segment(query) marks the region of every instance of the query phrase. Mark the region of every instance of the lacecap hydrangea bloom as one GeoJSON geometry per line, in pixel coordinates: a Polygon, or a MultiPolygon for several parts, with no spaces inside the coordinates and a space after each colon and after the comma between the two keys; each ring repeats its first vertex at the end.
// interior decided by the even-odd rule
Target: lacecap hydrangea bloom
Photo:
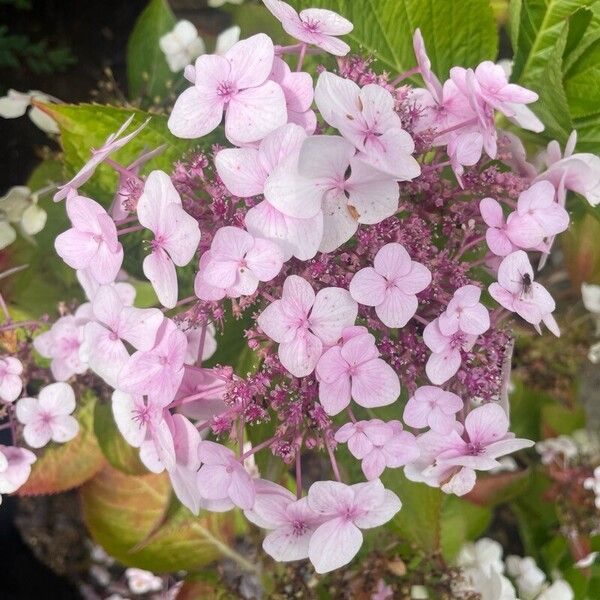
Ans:
{"type": "MultiPolygon", "coordinates": [[[[424,87],[409,86],[403,73],[393,81],[372,71],[368,59],[347,56],[349,47],[343,38],[353,27],[342,15],[319,9],[297,12],[282,0],[265,0],[265,5],[299,43],[280,48],[264,33],[239,41],[222,54],[202,54],[183,72],[191,85],[177,98],[168,122],[174,136],[196,140],[223,126],[227,144],[178,162],[171,173],[155,170],[141,179],[138,168],[156,149],[150,149],[129,169],[108,157],[140,132],[124,124],[54,198],[64,200],[72,228],[56,237],[56,251],[77,273],[89,300],[76,314],[61,317],[35,344],[49,358],[57,381],[89,371],[112,387],[112,407],[117,426],[151,472],[167,471],[178,499],[193,512],[242,509],[249,520],[265,530],[264,550],[279,562],[308,558],[320,574],[349,563],[361,547],[364,530],[385,524],[402,508],[401,498],[384,485],[387,470],[403,469],[407,477],[461,496],[476,486],[478,474],[500,467],[502,457],[534,445],[513,435],[503,400],[511,347],[511,318],[540,333],[542,324],[559,336],[552,296],[537,279],[533,264],[549,255],[553,239],[569,226],[564,187],[596,200],[597,182],[587,175],[594,166],[554,147],[545,170],[517,169],[511,136],[495,126],[498,113],[525,129],[540,131],[544,126],[534,114],[537,93],[508,82],[503,69],[487,60],[471,70],[456,66],[447,73],[433,73],[421,32],[414,32],[414,51],[424,87]],[[162,309],[135,309],[122,274],[123,251],[134,232],[145,231],[140,269],[153,286],[162,309]],[[225,327],[241,324],[253,365],[237,372],[233,364],[205,366],[225,327]],[[79,190],[102,161],[116,168],[120,175],[118,211],[106,209],[79,190]],[[247,460],[258,452],[270,452],[294,473],[295,490],[247,470],[247,460]],[[310,485],[303,469],[304,455],[321,452],[330,463],[330,472],[310,485]],[[307,50],[335,55],[336,70],[303,71],[307,50]],[[335,458],[343,444],[360,464],[365,480],[351,480],[335,458]],[[180,299],[179,270],[194,270],[194,296],[180,299]],[[272,433],[256,441],[257,424],[272,433]],[[243,320],[225,323],[228,312],[243,320]]],[[[11,403],[18,387],[16,366],[7,364],[0,381],[3,400],[11,403]]],[[[26,428],[36,427],[44,398],[21,415],[26,428]]],[[[37,444],[60,435],[50,426],[29,439],[37,444]]],[[[65,429],[68,403],[52,414],[65,429]]]]}

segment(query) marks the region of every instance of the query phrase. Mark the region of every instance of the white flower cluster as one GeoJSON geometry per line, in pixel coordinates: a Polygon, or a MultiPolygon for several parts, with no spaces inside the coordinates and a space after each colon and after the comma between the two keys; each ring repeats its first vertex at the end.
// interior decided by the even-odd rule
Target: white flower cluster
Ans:
{"type": "Polygon", "coordinates": [[[46,211],[38,205],[38,198],[41,190],[35,193],[25,186],[13,186],[4,196],[0,197],[0,251],[14,242],[17,236],[17,232],[14,226],[18,227],[23,235],[27,237],[37,234],[44,228],[47,218],[46,211]]]}
{"type": "Polygon", "coordinates": [[[600,511],[600,465],[594,469],[593,476],[586,479],[583,484],[585,489],[593,491],[595,498],[595,505],[600,511]]]}
{"type": "MultiPolygon", "coordinates": [[[[595,320],[596,330],[595,332],[597,337],[600,336],[600,285],[587,283],[583,283],[581,287],[581,293],[583,302],[585,307],[591,314],[595,320]]],[[[596,364],[600,363],[600,342],[597,342],[590,347],[588,354],[588,358],[592,363],[596,364]]]]}
{"type": "Polygon", "coordinates": [[[497,542],[489,538],[483,538],[474,543],[468,543],[463,546],[457,558],[457,565],[462,568],[464,579],[454,591],[458,594],[473,592],[480,594],[482,600],[572,600],[574,596],[573,591],[567,582],[559,578],[551,583],[547,580],[545,573],[539,568],[533,558],[510,555],[503,561],[503,547],[497,542]]]}

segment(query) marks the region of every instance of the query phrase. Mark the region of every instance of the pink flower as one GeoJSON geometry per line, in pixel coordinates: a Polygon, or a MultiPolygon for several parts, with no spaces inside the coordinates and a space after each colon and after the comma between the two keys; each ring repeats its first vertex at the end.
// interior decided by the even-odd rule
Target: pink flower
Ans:
{"type": "Polygon", "coordinates": [[[476,335],[482,334],[489,329],[490,325],[489,313],[486,307],[480,303],[481,290],[477,286],[471,285],[465,285],[456,290],[445,311],[439,316],[438,323],[440,331],[445,335],[451,335],[459,331],[467,334],[476,335]]]}
{"type": "Polygon", "coordinates": [[[343,566],[351,561],[358,552],[363,542],[363,536],[361,530],[377,527],[389,521],[401,508],[401,502],[395,493],[385,489],[380,480],[375,480],[349,486],[339,482],[319,481],[312,485],[308,493],[308,506],[313,512],[322,517],[324,521],[313,534],[309,543],[309,558],[318,574],[329,572],[343,566]]]}
{"type": "Polygon", "coordinates": [[[230,141],[239,145],[261,140],[269,133],[287,122],[286,102],[283,90],[276,82],[268,80],[273,65],[274,53],[273,43],[267,35],[260,33],[235,44],[222,56],[214,55],[202,55],[196,60],[194,85],[183,92],[176,101],[168,121],[169,128],[175,136],[183,138],[198,138],[210,133],[219,125],[225,111],[225,134],[230,141]]]}
{"type": "Polygon", "coordinates": [[[186,367],[184,377],[175,397],[179,412],[191,418],[201,421],[205,421],[226,411],[227,406],[223,400],[226,389],[226,382],[215,370],[202,368],[186,367]],[[191,398],[183,403],[179,402],[187,397],[191,398]]]}
{"type": "Polygon", "coordinates": [[[111,134],[100,148],[96,150],[92,150],[92,157],[69,182],[60,187],[54,196],[54,201],[59,201],[65,198],[71,190],[76,190],[86,183],[92,176],[97,168],[109,155],[123,147],[132,139],[140,133],[150,120],[150,117],[135,130],[124,137],[120,137],[134,119],[135,115],[131,115],[116,133],[111,134]]]}
{"type": "Polygon", "coordinates": [[[24,484],[30,476],[31,470],[31,465],[36,461],[36,457],[34,453],[27,449],[11,446],[0,445],[0,494],[12,494],[24,484]]]}
{"type": "Polygon", "coordinates": [[[116,227],[112,219],[101,205],[89,198],[77,195],[73,192],[69,194],[66,204],[67,213],[73,227],[57,236],[55,243],[56,251],[69,266],[75,269],[87,269],[94,279],[101,284],[107,284],[114,281],[123,261],[123,247],[118,241],[116,227]]]}
{"type": "Polygon", "coordinates": [[[374,259],[374,267],[367,267],[360,270],[354,275],[349,287],[352,297],[361,304],[375,307],[375,311],[380,320],[387,326],[396,328],[403,327],[415,315],[418,305],[416,294],[427,288],[431,281],[431,274],[427,268],[419,263],[412,260],[404,247],[397,243],[391,243],[383,246],[377,253],[374,259]]]}
{"type": "Polygon", "coordinates": [[[499,202],[492,198],[485,198],[481,200],[479,207],[482,217],[485,223],[488,227],[486,231],[486,242],[490,250],[495,254],[499,256],[505,256],[513,251],[517,249],[511,240],[511,236],[514,229],[523,223],[518,220],[514,220],[516,213],[511,213],[508,220],[505,223],[502,207],[499,202]]]}
{"type": "Polygon", "coordinates": [[[46,445],[50,440],[60,443],[68,442],[75,437],[80,429],[77,420],[70,414],[74,411],[76,404],[73,389],[66,383],[59,382],[48,385],[40,390],[38,399],[29,397],[23,398],[16,404],[16,415],[19,421],[24,425],[23,436],[28,445],[34,448],[40,448],[46,445]]]}
{"type": "Polygon", "coordinates": [[[198,514],[202,505],[202,498],[197,485],[197,474],[201,464],[198,451],[201,440],[199,432],[195,426],[184,416],[180,414],[173,414],[169,419],[171,432],[174,443],[175,457],[175,464],[167,468],[168,474],[175,493],[180,502],[194,514],[198,514]]]}
{"type": "Polygon", "coordinates": [[[321,356],[324,345],[333,345],[339,340],[345,327],[353,325],[357,315],[358,307],[347,290],[335,287],[324,288],[316,294],[310,284],[299,276],[291,275],[284,281],[282,298],[271,303],[260,315],[257,322],[266,335],[279,344],[278,356],[283,366],[296,377],[304,377],[312,372],[321,356]]]}
{"type": "Polygon", "coordinates": [[[368,84],[361,89],[356,83],[324,70],[319,77],[315,90],[315,101],[324,119],[354,145],[359,152],[359,158],[372,167],[388,174],[401,181],[411,180],[421,174],[420,166],[412,155],[414,151],[414,142],[408,133],[402,129],[400,117],[395,111],[395,102],[390,92],[377,84],[368,84]]]}
{"type": "Polygon", "coordinates": [[[384,422],[379,419],[372,419],[368,421],[361,421],[345,424],[335,433],[335,441],[342,443],[346,442],[352,455],[361,460],[363,473],[370,480],[380,477],[386,467],[391,468],[397,468],[412,462],[418,458],[420,452],[414,435],[403,430],[402,425],[399,421],[384,422]]]}
{"type": "Polygon", "coordinates": [[[283,256],[278,246],[272,241],[255,237],[246,231],[236,227],[227,226],[219,229],[213,238],[210,250],[205,253],[195,280],[195,292],[199,298],[207,300],[218,300],[226,296],[236,298],[243,295],[251,295],[256,292],[259,282],[269,281],[278,275],[283,265],[283,256]]]}
{"type": "Polygon", "coordinates": [[[541,321],[557,336],[561,335],[558,326],[552,314],[555,308],[555,303],[552,297],[545,288],[534,280],[533,270],[526,253],[520,250],[510,254],[504,258],[498,270],[498,282],[492,283],[489,287],[490,295],[505,308],[518,314],[525,320],[535,326],[538,331],[541,321]]]}
{"type": "Polygon", "coordinates": [[[151,400],[145,401],[141,395],[131,395],[115,389],[112,396],[112,411],[118,428],[121,434],[130,445],[136,448],[140,448],[140,458],[146,467],[153,472],[159,473],[165,469],[174,468],[176,460],[173,436],[167,422],[164,418],[166,414],[161,405],[151,400]]]}
{"type": "Polygon", "coordinates": [[[509,424],[507,415],[499,405],[493,403],[489,403],[474,409],[468,414],[465,420],[465,431],[462,437],[454,430],[443,440],[444,448],[438,453],[436,461],[438,465],[447,466],[458,466],[478,470],[487,471],[499,466],[498,458],[505,455],[535,445],[531,440],[515,438],[513,434],[508,432],[509,424]]]}
{"type": "Polygon", "coordinates": [[[150,281],[161,303],[168,308],[173,308],[177,302],[178,286],[175,266],[184,266],[190,262],[196,252],[200,239],[200,231],[197,221],[183,210],[180,198],[168,175],[161,171],[155,170],[148,176],[144,187],[144,191],[137,204],[138,221],[145,227],[153,232],[154,238],[150,244],[152,251],[143,261],[143,271],[150,281]]]}
{"type": "Polygon", "coordinates": [[[426,364],[426,372],[431,382],[437,385],[441,385],[455,375],[460,367],[462,360],[461,351],[469,351],[475,343],[477,336],[464,333],[459,330],[452,334],[447,335],[442,332],[439,325],[439,319],[435,319],[424,328],[423,339],[425,343],[432,352],[426,364]]]}
{"type": "Polygon", "coordinates": [[[464,95],[473,94],[490,108],[498,110],[519,126],[537,132],[543,131],[544,127],[540,120],[535,116],[531,110],[524,105],[534,102],[538,99],[538,95],[530,90],[508,82],[506,73],[502,67],[490,61],[484,61],[478,65],[475,70],[458,67],[453,67],[450,72],[451,78],[464,95]]]}
{"type": "Polygon", "coordinates": [[[215,336],[216,332],[213,323],[203,326],[185,328],[185,325],[180,327],[185,334],[188,342],[185,360],[185,364],[189,365],[193,365],[198,361],[208,360],[215,352],[217,348],[217,342],[215,336]],[[200,353],[200,345],[202,342],[202,350],[200,353]]]}
{"type": "Polygon", "coordinates": [[[369,408],[389,405],[397,399],[400,393],[400,383],[397,375],[393,369],[379,357],[379,352],[375,344],[375,337],[368,333],[357,335],[346,341],[327,350],[320,358],[316,368],[316,374],[319,381],[319,399],[326,413],[334,416],[349,405],[352,398],[360,405],[369,408]]]}
{"type": "Polygon", "coordinates": [[[3,402],[12,402],[17,399],[21,392],[22,388],[22,381],[20,376],[23,371],[23,367],[21,361],[14,357],[0,357],[0,400],[3,402]]]}
{"type": "Polygon", "coordinates": [[[449,434],[454,428],[456,420],[454,415],[463,408],[463,402],[461,398],[452,392],[445,391],[438,387],[427,385],[418,388],[408,401],[404,409],[403,418],[406,424],[412,427],[419,428],[429,427],[434,431],[441,434],[449,434]]]}
{"type": "Polygon", "coordinates": [[[249,509],[253,506],[255,495],[253,480],[244,467],[238,460],[233,451],[220,444],[208,441],[201,441],[199,447],[198,454],[202,464],[197,476],[197,483],[201,496],[209,500],[228,500],[243,509],[249,509]]]}
{"type": "Polygon", "coordinates": [[[122,368],[118,377],[118,388],[131,394],[146,395],[164,407],[172,401],[184,375],[184,359],[187,347],[187,338],[170,319],[166,319],[159,331],[156,345],[151,350],[145,351],[139,350],[132,355],[122,368]]]}
{"type": "MultiPolygon", "coordinates": [[[[263,194],[270,175],[280,164],[296,161],[302,144],[306,138],[306,133],[299,125],[287,124],[266,136],[260,143],[259,148],[224,149],[217,154],[215,162],[218,173],[228,190],[234,195],[245,198],[263,194]]],[[[269,239],[277,243],[283,252],[284,261],[293,255],[302,260],[308,260],[316,254],[322,239],[323,231],[323,216],[321,211],[317,209],[314,215],[308,218],[298,218],[286,215],[266,199],[247,211],[245,218],[246,227],[251,234],[269,239]]]]}
{"type": "Polygon", "coordinates": [[[510,238],[513,243],[523,249],[534,248],[540,245],[544,238],[557,235],[567,229],[569,222],[569,216],[565,208],[555,201],[555,188],[549,181],[539,181],[520,194],[517,205],[518,222],[511,227],[510,238]]]}
{"type": "Polygon", "coordinates": [[[350,142],[339,136],[318,135],[307,138],[302,145],[297,163],[291,160],[282,162],[271,174],[265,185],[264,194],[269,203],[287,216],[304,219],[311,218],[323,212],[323,238],[319,247],[322,252],[331,252],[350,239],[357,229],[359,223],[372,224],[378,223],[394,214],[398,209],[399,188],[393,177],[382,173],[354,157],[355,149],[350,142]],[[352,173],[347,179],[348,168],[352,173]]]}
{"type": "Polygon", "coordinates": [[[594,154],[586,153],[573,153],[577,140],[577,133],[573,130],[565,147],[564,155],[561,155],[560,148],[557,142],[553,141],[548,144],[546,163],[548,168],[536,178],[535,182],[543,180],[550,181],[558,191],[558,202],[563,207],[566,199],[566,190],[571,190],[585,197],[591,206],[597,206],[600,202],[600,158],[594,154]]]}
{"type": "Polygon", "coordinates": [[[275,56],[272,69],[269,78],[277,83],[282,89],[285,97],[288,119],[288,123],[293,123],[300,126],[310,135],[314,133],[317,123],[315,114],[311,107],[314,95],[312,78],[309,73],[303,72],[292,72],[290,68],[285,61],[277,56],[275,56]]]}
{"type": "Polygon", "coordinates": [[[298,13],[288,4],[280,0],[263,0],[264,4],[281,23],[285,31],[293,37],[305,43],[314,45],[336,56],[344,56],[351,50],[347,44],[336,37],[350,33],[353,29],[353,24],[335,12],[324,9],[306,9],[298,13]]]}
{"type": "Polygon", "coordinates": [[[88,322],[84,328],[84,341],[81,350],[84,359],[93,371],[113,387],[117,386],[119,372],[130,357],[124,341],[132,345],[135,349],[147,351],[153,348],[159,328],[163,321],[163,313],[157,309],[140,309],[124,305],[117,291],[112,286],[101,286],[95,295],[92,304],[95,321],[88,322]]]}
{"type": "Polygon", "coordinates": [[[84,340],[84,326],[89,320],[86,313],[88,305],[83,304],[79,307],[75,314],[61,317],[53,324],[50,330],[39,335],[33,341],[34,348],[44,357],[51,359],[51,371],[54,378],[58,381],[65,381],[75,374],[83,374],[89,366],[80,356],[80,348],[84,340]]]}
{"type": "MultiPolygon", "coordinates": [[[[97,282],[90,274],[87,270],[77,270],[76,275],[77,279],[83,290],[87,299],[91,302],[102,285],[97,282]]],[[[132,306],[136,296],[136,290],[134,286],[129,283],[122,281],[116,281],[108,284],[108,286],[114,289],[117,293],[122,303],[126,306],[132,306]]]]}
{"type": "Polygon", "coordinates": [[[279,485],[265,480],[257,480],[255,484],[256,496],[254,504],[251,510],[246,510],[244,514],[253,523],[262,528],[271,530],[266,536],[263,542],[263,548],[274,560],[285,562],[308,558],[310,538],[323,519],[309,508],[308,501],[306,497],[297,500],[291,492],[279,485]]]}

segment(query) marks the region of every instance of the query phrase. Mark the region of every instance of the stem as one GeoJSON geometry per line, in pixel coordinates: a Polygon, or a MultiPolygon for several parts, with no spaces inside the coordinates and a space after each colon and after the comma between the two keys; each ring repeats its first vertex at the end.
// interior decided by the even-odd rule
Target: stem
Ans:
{"type": "Polygon", "coordinates": [[[350,418],[353,423],[356,423],[356,419],[350,407],[347,407],[347,412],[350,418]]]}
{"type": "Polygon", "coordinates": [[[427,171],[428,171],[440,168],[444,168],[451,165],[451,161],[445,161],[439,163],[423,165],[422,170],[427,171]]]}
{"type": "Polygon", "coordinates": [[[473,118],[455,125],[439,132],[436,132],[435,136],[436,138],[461,128],[469,126],[477,123],[477,118],[473,116],[473,118]]]}
{"type": "Polygon", "coordinates": [[[117,172],[125,177],[130,178],[137,180],[140,184],[143,183],[141,179],[131,171],[122,165],[107,157],[104,161],[106,164],[110,166],[117,171],[117,172]]]}
{"type": "Polygon", "coordinates": [[[137,221],[137,216],[133,216],[126,217],[123,219],[114,221],[115,225],[118,226],[126,224],[135,221],[137,221]]]}
{"type": "Polygon", "coordinates": [[[0,279],[3,279],[19,272],[25,269],[29,266],[28,264],[24,264],[24,265],[17,266],[9,269],[1,273],[0,274],[0,279]]]}
{"type": "Polygon", "coordinates": [[[117,235],[119,236],[134,232],[140,231],[145,228],[142,227],[144,226],[139,225],[133,225],[135,226],[128,227],[117,231],[117,235]]]}
{"type": "Polygon", "coordinates": [[[10,323],[2,326],[0,326],[0,332],[5,331],[17,329],[22,327],[39,326],[39,321],[31,320],[29,321],[23,321],[14,323],[10,323]]]}
{"type": "Polygon", "coordinates": [[[241,462],[259,451],[269,446],[276,440],[276,436],[275,436],[253,447],[246,452],[241,455],[239,460],[241,462]]]}
{"type": "Polygon", "coordinates": [[[480,236],[468,243],[463,245],[459,250],[457,254],[454,258],[457,260],[461,257],[470,249],[476,246],[485,241],[486,237],[485,236],[480,236]]]}
{"type": "Polygon", "coordinates": [[[169,407],[172,408],[195,400],[199,400],[205,398],[206,394],[212,392],[217,391],[222,388],[222,384],[217,384],[204,388],[202,391],[192,395],[181,398],[169,404],[169,407]]]}
{"type": "Polygon", "coordinates": [[[256,572],[257,570],[256,566],[226,544],[225,544],[219,539],[213,536],[210,531],[199,524],[197,520],[193,520],[191,526],[196,529],[200,530],[200,532],[211,544],[217,548],[222,555],[234,561],[245,571],[252,572],[256,572]]]}
{"type": "Polygon", "coordinates": [[[196,358],[196,363],[200,366],[202,365],[202,361],[203,353],[205,342],[206,337],[207,327],[208,326],[204,325],[202,327],[199,344],[197,359],[196,358]]]}
{"type": "Polygon", "coordinates": [[[407,78],[412,76],[413,75],[421,72],[420,68],[421,67],[418,66],[406,71],[398,76],[398,77],[391,82],[391,86],[396,86],[402,81],[407,78]]]}
{"type": "Polygon", "coordinates": [[[416,314],[413,317],[415,320],[424,325],[428,325],[429,323],[426,319],[416,314]]]}
{"type": "Polygon", "coordinates": [[[194,301],[196,301],[199,299],[194,295],[183,299],[177,302],[175,306],[176,307],[182,306],[188,303],[190,303],[194,301]]]}
{"type": "Polygon", "coordinates": [[[341,482],[341,479],[337,463],[335,458],[334,453],[328,441],[324,439],[326,445],[330,460],[333,472],[335,477],[338,482],[341,482]]]}
{"type": "Polygon", "coordinates": [[[2,311],[4,314],[6,322],[10,322],[11,321],[11,317],[7,306],[1,293],[0,296],[0,307],[2,311]]]}
{"type": "Polygon", "coordinates": [[[299,448],[296,453],[295,462],[295,471],[296,493],[297,499],[300,499],[302,496],[302,478],[301,469],[302,471],[301,464],[301,453],[299,448]]]}
{"type": "Polygon", "coordinates": [[[299,53],[298,61],[296,69],[297,72],[301,71],[301,70],[304,60],[307,48],[307,44],[303,43],[301,46],[299,53]]]}

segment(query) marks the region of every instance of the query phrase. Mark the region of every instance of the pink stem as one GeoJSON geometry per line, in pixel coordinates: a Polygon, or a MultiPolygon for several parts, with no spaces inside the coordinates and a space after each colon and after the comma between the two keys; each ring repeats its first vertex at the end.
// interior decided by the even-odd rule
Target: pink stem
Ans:
{"type": "Polygon", "coordinates": [[[143,183],[141,179],[131,171],[125,167],[120,164],[109,158],[107,158],[103,161],[110,166],[122,175],[128,178],[134,179],[138,181],[139,183],[143,183]]]}
{"type": "Polygon", "coordinates": [[[253,447],[246,452],[241,455],[239,460],[241,462],[250,456],[267,447],[271,445],[277,438],[275,436],[253,447]]]}
{"type": "Polygon", "coordinates": [[[202,327],[200,339],[199,344],[198,353],[196,361],[199,366],[203,365],[202,364],[202,361],[203,353],[205,342],[206,337],[207,327],[208,326],[204,325],[202,327]]]}
{"type": "Polygon", "coordinates": [[[0,307],[5,316],[5,321],[10,322],[11,321],[11,317],[7,306],[2,294],[0,294],[0,307]]]}
{"type": "Polygon", "coordinates": [[[296,490],[296,495],[299,500],[302,496],[302,486],[301,463],[301,453],[299,448],[296,453],[295,462],[295,468],[296,490]]]}
{"type": "Polygon", "coordinates": [[[133,225],[135,226],[128,227],[117,231],[117,235],[119,236],[134,232],[140,231],[144,229],[143,226],[139,225],[133,225]]]}
{"type": "Polygon", "coordinates": [[[338,482],[341,482],[341,479],[337,463],[335,458],[334,453],[328,441],[325,439],[325,443],[329,456],[333,472],[335,477],[338,482]]]}
{"type": "Polygon", "coordinates": [[[5,331],[17,329],[23,327],[38,326],[40,321],[29,320],[31,321],[24,321],[6,324],[7,325],[0,326],[0,332],[5,331]]]}
{"type": "Polygon", "coordinates": [[[304,60],[306,54],[307,44],[303,43],[301,46],[299,54],[298,61],[296,69],[297,72],[301,71],[301,70],[304,60]]]}
{"type": "Polygon", "coordinates": [[[398,76],[398,77],[391,82],[391,86],[396,86],[402,81],[413,75],[421,72],[421,70],[419,66],[418,66],[406,71],[398,76]]]}
{"type": "Polygon", "coordinates": [[[454,258],[457,260],[463,256],[468,250],[482,243],[487,238],[484,236],[479,236],[470,242],[462,246],[459,250],[457,254],[454,258]]]}
{"type": "Polygon", "coordinates": [[[435,137],[439,137],[448,133],[474,124],[477,122],[477,118],[474,117],[468,120],[457,124],[442,131],[436,132],[435,137]]]}

